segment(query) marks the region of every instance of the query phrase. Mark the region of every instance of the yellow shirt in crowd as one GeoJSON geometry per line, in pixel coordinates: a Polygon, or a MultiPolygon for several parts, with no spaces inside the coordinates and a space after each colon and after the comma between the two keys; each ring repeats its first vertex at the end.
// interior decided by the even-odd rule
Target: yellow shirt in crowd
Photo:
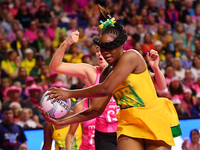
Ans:
{"type": "Polygon", "coordinates": [[[8,75],[12,74],[13,73],[14,73],[17,68],[14,62],[7,59],[5,61],[4,59],[1,63],[1,68],[2,70],[7,69],[8,71],[8,75]]]}
{"type": "Polygon", "coordinates": [[[36,63],[36,61],[34,57],[31,61],[27,59],[24,59],[21,64],[21,67],[25,68],[28,76],[30,74],[30,72],[35,65],[36,63]]]}

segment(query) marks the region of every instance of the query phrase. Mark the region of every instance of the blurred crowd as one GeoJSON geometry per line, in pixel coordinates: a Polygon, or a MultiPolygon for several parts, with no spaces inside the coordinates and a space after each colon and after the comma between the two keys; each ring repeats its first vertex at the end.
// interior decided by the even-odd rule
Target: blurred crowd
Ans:
{"type": "MultiPolygon", "coordinates": [[[[110,11],[111,16],[121,21],[128,34],[128,39],[124,45],[124,50],[135,49],[145,58],[146,53],[153,49],[158,52],[160,61],[159,66],[165,76],[168,88],[162,91],[157,91],[158,97],[166,97],[172,100],[180,118],[185,117],[196,117],[200,116],[200,20],[200,0],[70,0],[29,0],[25,1],[19,0],[1,0],[0,21],[0,64],[1,70],[0,75],[0,93],[1,107],[11,107],[13,111],[13,121],[23,128],[29,128],[44,127],[45,121],[37,108],[39,104],[42,94],[50,87],[64,87],[70,89],[77,89],[85,87],[82,79],[52,72],[48,66],[55,51],[66,38],[74,31],[78,30],[80,34],[79,41],[67,48],[62,62],[75,63],[87,63],[93,65],[98,65],[96,57],[96,46],[91,39],[100,34],[99,21],[104,20],[100,13],[98,4],[107,7],[110,11]]],[[[148,70],[152,71],[150,66],[148,70]]]]}

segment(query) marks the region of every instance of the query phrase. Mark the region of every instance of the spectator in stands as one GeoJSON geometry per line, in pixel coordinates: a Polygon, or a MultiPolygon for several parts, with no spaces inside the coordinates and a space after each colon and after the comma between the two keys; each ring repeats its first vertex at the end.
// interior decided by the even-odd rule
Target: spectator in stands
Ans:
{"type": "Polygon", "coordinates": [[[196,28],[195,33],[195,39],[199,39],[200,41],[200,20],[198,20],[196,26],[197,24],[196,28]]]}
{"type": "Polygon", "coordinates": [[[156,5],[156,0],[149,0],[148,3],[149,7],[148,8],[148,14],[153,15],[151,16],[157,17],[158,13],[158,9],[156,5]]]}
{"type": "Polygon", "coordinates": [[[50,86],[55,83],[58,79],[57,78],[58,74],[54,72],[50,72],[49,79],[49,86],[50,86]]]}
{"type": "Polygon", "coordinates": [[[184,112],[184,110],[182,106],[181,101],[178,97],[176,98],[175,96],[172,100],[172,104],[173,103],[179,118],[184,117],[188,117],[188,113],[186,112],[184,112]]]}
{"type": "Polygon", "coordinates": [[[7,36],[7,40],[10,44],[11,43],[16,40],[16,34],[19,29],[19,26],[17,22],[13,22],[12,25],[12,30],[7,36]]]}
{"type": "Polygon", "coordinates": [[[178,97],[182,102],[183,98],[183,86],[180,81],[178,77],[176,76],[175,76],[171,78],[171,81],[169,85],[169,90],[172,98],[174,98],[175,96],[178,97]]]}
{"type": "Polygon", "coordinates": [[[184,95],[183,93],[184,96],[182,101],[181,99],[182,108],[183,106],[184,111],[188,113],[189,116],[191,116],[191,109],[196,103],[193,98],[192,95],[192,91],[188,88],[184,88],[184,93],[183,91],[184,95]]]}
{"type": "Polygon", "coordinates": [[[173,32],[172,36],[172,40],[175,45],[175,42],[180,39],[181,40],[184,42],[185,41],[186,43],[186,35],[183,24],[181,22],[177,22],[176,25],[175,32],[173,32]]]}
{"type": "Polygon", "coordinates": [[[191,71],[194,77],[194,80],[195,82],[200,74],[200,57],[197,55],[194,56],[192,67],[193,66],[191,69],[191,71]]]}
{"type": "Polygon", "coordinates": [[[157,33],[154,35],[154,41],[157,41],[158,40],[162,42],[163,46],[163,48],[167,48],[168,45],[172,42],[172,38],[170,34],[167,33],[165,27],[161,24],[159,24],[157,33]]]}
{"type": "Polygon", "coordinates": [[[37,24],[35,20],[32,20],[30,23],[30,29],[26,30],[24,34],[24,36],[28,38],[30,43],[34,43],[32,42],[34,41],[38,38],[37,35],[37,24]]]}
{"type": "Polygon", "coordinates": [[[3,107],[6,106],[8,107],[12,102],[18,102],[20,105],[21,100],[20,95],[22,91],[22,88],[20,87],[18,87],[14,85],[10,86],[12,87],[8,87],[5,91],[5,94],[7,98],[8,99],[3,102],[3,107]]]}
{"type": "Polygon", "coordinates": [[[171,66],[167,66],[165,69],[165,78],[167,85],[168,87],[170,83],[172,78],[175,76],[174,68],[171,66]]]}
{"type": "Polygon", "coordinates": [[[200,40],[199,39],[195,39],[194,41],[195,51],[194,50],[195,54],[199,55],[200,53],[200,40]]]}
{"type": "Polygon", "coordinates": [[[193,53],[191,49],[188,47],[186,47],[185,50],[185,56],[187,56],[181,59],[182,66],[184,69],[188,69],[192,68],[193,53]]]}
{"type": "Polygon", "coordinates": [[[19,68],[21,63],[21,58],[17,56],[16,52],[12,49],[7,49],[7,53],[6,57],[7,59],[2,61],[1,64],[1,69],[3,69],[8,76],[9,74],[9,77],[13,79],[17,77],[19,72],[19,68]]]}
{"type": "Polygon", "coordinates": [[[179,19],[179,12],[177,11],[173,2],[169,2],[168,5],[168,10],[167,8],[166,12],[167,19],[168,17],[171,25],[171,28],[174,28],[175,24],[179,19]]]}
{"type": "Polygon", "coordinates": [[[29,6],[28,8],[30,13],[31,13],[32,16],[35,17],[36,13],[38,12],[40,6],[41,0],[35,0],[31,2],[32,3],[26,6],[29,6]],[[30,6],[29,5],[30,5],[30,6]]]}
{"type": "Polygon", "coordinates": [[[30,23],[33,18],[33,17],[29,12],[27,8],[26,3],[25,1],[22,1],[20,5],[19,11],[18,12],[15,18],[15,19],[19,20],[19,21],[25,29],[29,29],[30,27],[30,23]]]}
{"type": "Polygon", "coordinates": [[[176,57],[183,58],[185,54],[184,52],[185,48],[183,44],[183,41],[180,39],[179,39],[175,41],[175,46],[174,44],[175,48],[174,55],[176,57]]]}
{"type": "Polygon", "coordinates": [[[53,0],[52,4],[50,8],[50,11],[51,17],[55,18],[53,17],[57,17],[59,21],[62,17],[66,17],[67,15],[67,14],[64,10],[63,6],[61,2],[61,0],[53,0]]]}
{"type": "Polygon", "coordinates": [[[19,0],[14,0],[13,4],[14,4],[12,8],[11,7],[9,11],[12,13],[13,17],[17,17],[16,16],[20,7],[21,1],[19,0]]]}
{"type": "Polygon", "coordinates": [[[40,29],[37,31],[37,36],[38,38],[32,43],[32,47],[34,47],[35,48],[37,53],[41,52],[39,51],[43,49],[44,49],[44,41],[45,37],[44,30],[40,29]]]}
{"type": "Polygon", "coordinates": [[[193,0],[187,0],[186,3],[186,8],[183,12],[182,17],[180,18],[182,22],[185,22],[186,15],[194,16],[195,15],[195,11],[193,7],[193,0]]]}
{"type": "Polygon", "coordinates": [[[23,58],[24,60],[26,58],[25,51],[25,50],[30,48],[30,50],[31,48],[34,52],[35,55],[35,50],[36,51],[34,47],[31,47],[31,45],[27,37],[22,37],[20,41],[21,47],[22,48],[18,49],[19,56],[23,58]]]}
{"type": "Polygon", "coordinates": [[[151,49],[155,49],[154,44],[154,42],[152,40],[152,35],[150,33],[146,33],[144,37],[144,43],[142,44],[142,48],[145,55],[148,51],[149,53],[151,49]]]}
{"type": "Polygon", "coordinates": [[[41,5],[40,6],[38,11],[35,16],[35,18],[38,18],[36,19],[38,23],[38,26],[43,28],[43,29],[47,28],[50,24],[50,17],[51,19],[50,13],[45,3],[43,2],[39,4],[41,5]]]}
{"type": "Polygon", "coordinates": [[[50,72],[49,67],[47,65],[43,65],[41,69],[42,69],[42,73],[41,76],[42,82],[38,83],[37,84],[41,86],[46,90],[48,89],[49,82],[49,78],[50,72]]]}
{"type": "Polygon", "coordinates": [[[79,7],[78,9],[77,1],[76,0],[72,1],[68,1],[62,0],[61,2],[63,5],[64,9],[67,14],[72,15],[77,14],[79,7]]]}
{"type": "Polygon", "coordinates": [[[148,23],[146,24],[146,28],[147,32],[152,33],[150,34],[155,35],[158,29],[158,23],[157,25],[155,17],[150,14],[148,16],[148,23]]]}
{"type": "Polygon", "coordinates": [[[92,35],[99,35],[99,33],[98,20],[94,17],[92,17],[89,21],[88,27],[85,29],[85,35],[88,36],[92,37],[92,35]]]}
{"type": "Polygon", "coordinates": [[[25,94],[29,97],[26,100],[22,101],[21,105],[24,109],[24,107],[29,108],[33,111],[33,119],[37,124],[38,128],[39,126],[41,127],[43,127],[41,126],[45,124],[45,121],[38,109],[39,103],[41,98],[41,94],[43,94],[43,89],[42,87],[35,84],[30,85],[32,86],[28,86],[25,90],[25,94]]]}
{"type": "Polygon", "coordinates": [[[6,93],[5,95],[5,90],[10,86],[10,82],[8,77],[3,77],[5,78],[1,78],[1,86],[0,90],[3,96],[3,100],[6,100],[7,98],[6,93]]]}
{"type": "Polygon", "coordinates": [[[196,105],[194,105],[191,109],[191,116],[195,117],[199,117],[200,115],[200,93],[196,94],[196,105]]]}
{"type": "Polygon", "coordinates": [[[92,19],[90,18],[94,17],[98,19],[100,15],[99,9],[98,5],[94,3],[94,0],[88,0],[88,4],[89,5],[85,6],[84,10],[84,14],[85,14],[84,18],[87,20],[92,19]]]}
{"type": "Polygon", "coordinates": [[[6,16],[8,12],[9,14],[9,9],[7,4],[2,4],[4,5],[1,5],[0,18],[1,21],[6,19],[6,16]]]}
{"type": "Polygon", "coordinates": [[[179,77],[180,80],[182,81],[185,77],[185,69],[183,68],[182,67],[181,61],[179,57],[175,57],[173,60],[173,66],[175,73],[176,76],[179,77]]]}
{"type": "Polygon", "coordinates": [[[136,18],[138,18],[138,23],[141,23],[144,27],[148,22],[148,17],[147,8],[143,7],[145,8],[142,8],[140,15],[136,18]]]}
{"type": "Polygon", "coordinates": [[[133,34],[132,36],[128,36],[128,38],[124,45],[123,49],[126,50],[130,49],[134,49],[135,48],[135,44],[140,41],[140,35],[137,33],[133,34]]]}
{"type": "Polygon", "coordinates": [[[146,31],[143,25],[142,24],[138,24],[137,27],[137,32],[140,36],[140,41],[139,41],[142,45],[144,42],[144,38],[146,31]]]}
{"type": "Polygon", "coordinates": [[[70,21],[69,26],[69,30],[68,30],[66,35],[67,37],[73,32],[77,30],[78,23],[76,23],[78,22],[74,19],[70,21]]]}
{"type": "Polygon", "coordinates": [[[36,59],[36,66],[32,68],[31,73],[30,71],[30,76],[34,77],[34,78],[37,84],[38,83],[42,81],[41,77],[42,71],[41,69],[44,64],[44,60],[42,56],[41,55],[37,55],[35,59],[36,59]]]}
{"type": "Polygon", "coordinates": [[[20,103],[16,102],[11,102],[9,106],[12,110],[13,112],[13,120],[11,120],[15,123],[20,121],[20,113],[22,109],[20,103]]]}
{"type": "Polygon", "coordinates": [[[184,84],[186,88],[190,88],[192,91],[192,89],[196,92],[195,88],[193,87],[195,86],[194,83],[194,82],[191,70],[190,69],[186,69],[185,72],[185,77],[183,81],[183,85],[184,84]]]}
{"type": "Polygon", "coordinates": [[[20,55],[22,58],[21,50],[20,52],[21,46],[21,42],[20,42],[23,36],[24,36],[23,31],[19,30],[16,32],[16,40],[15,40],[11,43],[11,47],[16,51],[17,51],[18,55],[20,55]]]}
{"type": "Polygon", "coordinates": [[[52,46],[52,40],[51,42],[50,38],[45,38],[44,43],[44,49],[41,49],[39,53],[44,59],[45,62],[49,57],[50,59],[50,55],[51,57],[53,50],[54,52],[53,48],[54,49],[52,46]]]}
{"type": "Polygon", "coordinates": [[[194,32],[196,28],[196,23],[195,22],[190,15],[186,15],[185,21],[186,20],[184,24],[185,31],[191,30],[189,31],[194,32]]]}
{"type": "Polygon", "coordinates": [[[163,24],[167,30],[170,30],[171,29],[171,25],[168,23],[170,22],[168,18],[169,17],[166,17],[165,9],[163,7],[159,7],[158,12],[157,21],[161,24],[163,24]]]}
{"type": "Polygon", "coordinates": [[[6,39],[1,39],[0,42],[0,47],[1,45],[0,50],[0,62],[3,62],[1,61],[6,59],[7,51],[7,43],[6,39]]]}
{"type": "Polygon", "coordinates": [[[166,52],[165,55],[165,60],[161,61],[160,60],[159,67],[162,69],[164,69],[168,66],[172,66],[173,63],[171,62],[173,62],[172,57],[173,59],[172,54],[171,52],[166,52]]]}
{"type": "Polygon", "coordinates": [[[155,41],[154,44],[155,50],[158,52],[160,61],[166,60],[165,59],[165,57],[163,53],[164,53],[163,47],[162,46],[162,42],[160,41],[155,41]]]}
{"type": "Polygon", "coordinates": [[[191,142],[190,143],[188,138],[184,139],[184,142],[182,144],[182,150],[198,150],[200,146],[199,141],[200,135],[198,130],[196,129],[195,129],[191,131],[190,134],[190,138],[191,142]]]}
{"type": "Polygon", "coordinates": [[[26,143],[26,137],[21,127],[20,127],[14,123],[12,123],[13,117],[13,113],[11,108],[9,107],[4,107],[6,108],[2,108],[2,117],[3,119],[1,123],[0,124],[0,149],[7,150],[15,150],[15,149],[19,144],[20,143],[26,143]]]}
{"type": "Polygon", "coordinates": [[[140,43],[138,42],[136,43],[135,44],[134,49],[138,51],[142,56],[144,55],[142,47],[140,43]]]}
{"type": "Polygon", "coordinates": [[[55,18],[51,18],[51,26],[47,29],[46,33],[46,37],[50,38],[53,43],[54,47],[58,47],[59,46],[61,41],[62,41],[63,36],[67,35],[66,34],[66,28],[63,27],[63,28],[58,27],[58,20],[59,22],[58,18],[54,17],[55,18]]]}
{"type": "MultiPolygon", "coordinates": [[[[13,17],[11,13],[7,13],[6,16],[5,20],[1,23],[1,28],[3,28],[6,34],[7,34],[13,31],[12,28],[12,24],[15,22],[13,17]]],[[[20,30],[24,30],[23,29],[22,25],[18,22],[16,22],[18,25],[20,30]]]]}
{"type": "Polygon", "coordinates": [[[195,10],[195,15],[192,16],[192,18],[196,21],[200,20],[200,6],[198,5],[196,5],[195,10]]]}
{"type": "Polygon", "coordinates": [[[31,70],[32,70],[33,66],[34,68],[36,64],[36,61],[34,57],[34,51],[30,48],[28,48],[24,51],[25,55],[25,59],[22,61],[21,66],[22,67],[26,69],[27,75],[29,75],[31,70]]]}
{"type": "Polygon", "coordinates": [[[137,20],[136,16],[130,16],[132,17],[128,16],[127,18],[128,22],[125,26],[124,29],[126,30],[127,34],[131,36],[135,33],[136,33],[137,29],[138,20],[137,20]]]}
{"type": "Polygon", "coordinates": [[[31,109],[29,108],[23,108],[20,114],[20,121],[16,123],[19,125],[19,126],[25,129],[36,128],[37,127],[36,122],[31,119],[31,118],[33,115],[33,113],[31,109]]]}
{"type": "MultiPolygon", "coordinates": [[[[82,63],[82,58],[83,54],[80,48],[79,48],[77,43],[75,43],[71,45],[69,49],[69,53],[65,55],[64,56],[64,60],[68,62],[75,63],[82,63]]],[[[95,48],[96,50],[96,45],[95,48]]]]}
{"type": "Polygon", "coordinates": [[[14,79],[13,78],[13,82],[20,82],[21,83],[21,87],[24,89],[26,87],[25,83],[27,76],[26,69],[22,67],[19,68],[19,73],[17,77],[14,79]]]}

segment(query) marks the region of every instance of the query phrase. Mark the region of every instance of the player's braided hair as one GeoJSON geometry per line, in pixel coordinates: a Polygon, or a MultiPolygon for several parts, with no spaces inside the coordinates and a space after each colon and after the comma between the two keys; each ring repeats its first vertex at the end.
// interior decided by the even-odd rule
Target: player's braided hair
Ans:
{"type": "MultiPolygon", "coordinates": [[[[113,25],[109,25],[102,29],[102,31],[101,35],[108,34],[115,34],[117,37],[112,41],[108,43],[102,43],[99,41],[99,37],[95,37],[93,40],[93,42],[102,48],[107,49],[113,49],[120,46],[121,45],[123,45],[127,39],[127,35],[125,30],[124,29],[122,25],[121,25],[119,20],[118,20],[114,23],[114,27],[113,25]]],[[[104,8],[99,5],[100,9],[101,12],[103,16],[107,19],[109,19],[109,10],[104,8]]]]}

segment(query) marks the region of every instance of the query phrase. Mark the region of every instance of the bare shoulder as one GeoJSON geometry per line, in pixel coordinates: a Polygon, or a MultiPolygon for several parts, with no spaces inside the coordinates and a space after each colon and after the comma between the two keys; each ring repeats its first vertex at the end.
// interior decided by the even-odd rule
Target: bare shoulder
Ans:
{"type": "Polygon", "coordinates": [[[132,49],[130,50],[124,51],[119,60],[125,62],[130,63],[134,63],[132,62],[136,63],[145,62],[144,58],[143,57],[138,51],[132,49]]]}

